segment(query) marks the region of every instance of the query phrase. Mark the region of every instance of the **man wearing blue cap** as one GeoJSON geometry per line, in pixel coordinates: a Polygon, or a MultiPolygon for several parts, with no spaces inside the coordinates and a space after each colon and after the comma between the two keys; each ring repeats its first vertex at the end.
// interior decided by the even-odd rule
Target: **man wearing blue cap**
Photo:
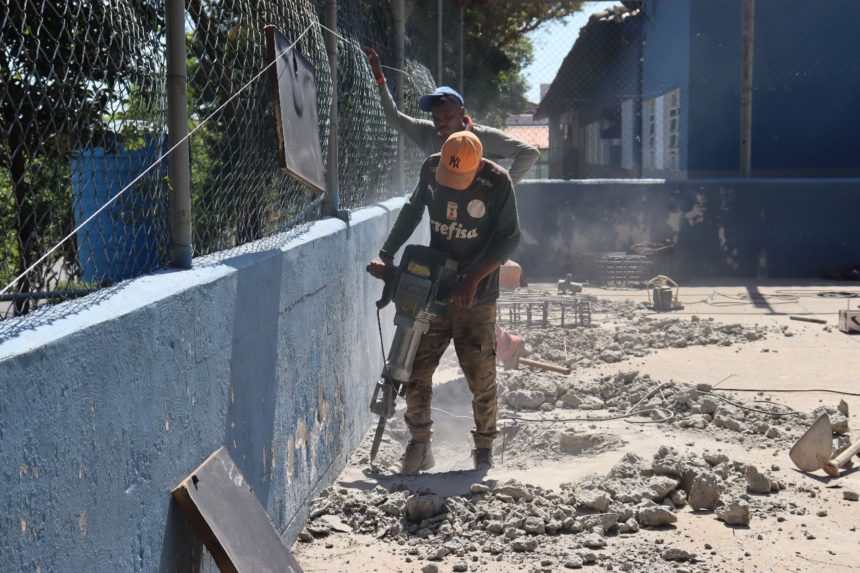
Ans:
{"type": "Polygon", "coordinates": [[[513,159],[513,164],[509,170],[509,174],[513,183],[519,183],[541,155],[538,149],[495,128],[473,124],[470,118],[465,115],[464,101],[461,95],[448,86],[438,87],[434,93],[422,96],[419,101],[419,106],[422,111],[432,113],[432,121],[413,118],[398,111],[387,87],[378,56],[374,50],[365,48],[371,68],[376,80],[387,121],[393,128],[407,136],[429,156],[440,152],[444,143],[452,133],[463,131],[471,131],[477,136],[483,147],[483,156],[489,159],[513,159]]]}

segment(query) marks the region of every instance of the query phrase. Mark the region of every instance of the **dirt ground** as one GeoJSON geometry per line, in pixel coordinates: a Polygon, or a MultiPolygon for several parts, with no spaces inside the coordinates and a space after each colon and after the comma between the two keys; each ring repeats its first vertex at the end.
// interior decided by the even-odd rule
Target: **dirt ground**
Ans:
{"type": "MultiPolygon", "coordinates": [[[[366,459],[371,430],[333,488],[343,494],[372,491],[377,485],[390,491],[406,488],[415,493],[424,488],[447,498],[470,495],[471,484],[482,483],[492,488],[510,480],[555,492],[606,474],[629,452],[650,461],[661,446],[671,446],[682,456],[700,456],[704,451],[723,453],[739,467],[749,464],[765,470],[786,489],[765,496],[749,495],[750,503],[765,508],[754,511],[748,526],[727,525],[711,511],[692,511],[689,506],[673,509],[677,522],[632,533],[605,532],[606,547],[593,550],[597,559],[584,565],[584,570],[687,571],[860,571],[860,502],[843,499],[845,490],[860,492],[860,460],[837,479],[796,470],[787,452],[809,423],[780,426],[780,440],[709,427],[704,429],[684,428],[677,424],[630,424],[622,420],[600,422],[556,421],[585,415],[597,417],[611,415],[618,408],[587,411],[560,409],[524,411],[503,407],[500,412],[504,443],[495,451],[495,467],[482,475],[470,470],[470,394],[450,348],[434,380],[434,452],[437,464],[430,472],[409,478],[387,477],[370,472],[366,459]],[[562,452],[550,446],[560,433],[597,435],[581,452],[562,452]],[[664,547],[675,547],[695,554],[695,558],[674,562],[659,558],[664,547]],[[547,421],[538,425],[505,418],[506,414],[547,421]]],[[[742,344],[662,348],[613,363],[596,362],[577,369],[563,382],[574,388],[633,369],[655,381],[763,391],[734,393],[746,400],[770,400],[805,413],[821,406],[835,407],[843,398],[849,407],[849,434],[859,439],[860,397],[821,392],[825,389],[860,394],[860,336],[845,335],[836,329],[837,311],[849,304],[856,309],[860,300],[817,296],[818,291],[860,291],[849,283],[769,281],[765,287],[744,283],[695,283],[680,289],[684,310],[661,314],[659,318],[697,319],[767,328],[768,336],[742,344]],[[790,314],[825,319],[830,327],[790,320],[790,314]]],[[[429,561],[429,549],[452,536],[437,534],[419,541],[406,532],[396,536],[333,532],[294,543],[292,550],[305,571],[434,571],[559,571],[566,570],[571,553],[583,551],[581,534],[541,535],[535,551],[490,554],[480,548],[429,561]]],[[[654,317],[656,313],[640,308],[632,312],[595,313],[592,329],[612,330],[636,317],[654,317]]],[[[387,432],[380,457],[395,460],[409,435],[397,417],[387,432]]],[[[585,292],[602,300],[645,302],[645,291],[587,288],[585,292]]],[[[524,326],[510,326],[509,332],[526,335],[524,326]]],[[[532,285],[551,292],[553,285],[532,285]]]]}

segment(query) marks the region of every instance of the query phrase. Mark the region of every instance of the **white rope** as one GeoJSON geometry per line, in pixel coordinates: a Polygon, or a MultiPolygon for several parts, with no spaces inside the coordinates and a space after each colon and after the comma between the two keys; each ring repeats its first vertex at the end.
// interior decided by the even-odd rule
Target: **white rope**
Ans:
{"type": "Polygon", "coordinates": [[[257,74],[185,136],[147,168],[125,187],[109,200],[23,272],[8,284],[0,291],[0,295],[5,294],[17,283],[45,260],[64,243],[71,238],[79,231],[133,186],[173,151],[187,140],[259,78],[282,57],[292,50],[314,25],[321,25],[316,22],[312,22],[289,47],[276,57],[257,74]]]}
{"type": "MultiPolygon", "coordinates": [[[[359,43],[352,39],[343,36],[322,24],[318,24],[319,27],[331,33],[345,42],[350,43],[361,50],[364,48],[359,43]]],[[[404,74],[416,87],[420,87],[412,76],[415,74],[393,67],[381,64],[380,67],[383,68],[404,74]]]]}

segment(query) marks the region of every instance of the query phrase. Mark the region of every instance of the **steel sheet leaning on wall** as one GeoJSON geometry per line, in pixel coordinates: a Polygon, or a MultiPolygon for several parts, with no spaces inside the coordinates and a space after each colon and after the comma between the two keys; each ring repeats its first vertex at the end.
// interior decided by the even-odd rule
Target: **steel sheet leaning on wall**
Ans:
{"type": "Polygon", "coordinates": [[[315,67],[292,46],[291,42],[273,26],[265,26],[268,64],[277,59],[269,72],[278,138],[278,154],[281,169],[318,193],[325,192],[325,176],[319,135],[315,67]]]}

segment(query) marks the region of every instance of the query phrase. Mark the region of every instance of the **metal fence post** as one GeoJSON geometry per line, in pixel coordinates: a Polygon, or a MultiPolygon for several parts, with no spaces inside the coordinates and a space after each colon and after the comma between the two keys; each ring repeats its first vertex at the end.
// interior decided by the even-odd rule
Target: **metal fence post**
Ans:
{"type": "Polygon", "coordinates": [[[325,30],[325,41],[328,54],[332,87],[332,98],[330,110],[330,125],[328,149],[326,187],[326,214],[330,216],[339,216],[340,207],[339,200],[339,188],[338,137],[339,129],[338,110],[338,75],[337,38],[334,32],[337,28],[337,0],[326,0],[325,7],[325,25],[329,30],[325,30]]]}
{"type": "Polygon", "coordinates": [[[740,166],[741,178],[751,178],[751,146],[752,124],[753,70],[754,56],[753,58],[755,13],[755,0],[743,0],[742,33],[742,66],[741,89],[741,128],[740,151],[740,166]]]}
{"type": "Polygon", "coordinates": [[[441,86],[443,82],[443,4],[444,0],[437,0],[436,13],[437,39],[437,76],[436,78],[437,86],[441,86]]]}
{"type": "MultiPolygon", "coordinates": [[[[397,70],[396,101],[398,109],[402,112],[404,110],[405,76],[403,72],[405,65],[404,47],[405,35],[405,19],[404,0],[394,0],[394,19],[396,34],[396,64],[397,70]]],[[[399,191],[405,195],[404,141],[404,137],[400,132],[398,135],[397,158],[396,184],[399,191]]]]}
{"type": "Polygon", "coordinates": [[[171,243],[170,265],[179,268],[191,268],[193,251],[191,225],[190,162],[188,136],[188,113],[185,24],[185,9],[184,0],[167,0],[165,14],[167,33],[166,53],[167,57],[168,117],[168,131],[170,148],[182,141],[171,153],[169,159],[171,243]]]}
{"type": "Polygon", "coordinates": [[[460,94],[463,95],[464,91],[464,71],[465,63],[464,52],[465,48],[464,43],[464,30],[465,12],[467,0],[460,0],[459,13],[459,84],[458,86],[460,94]]]}

